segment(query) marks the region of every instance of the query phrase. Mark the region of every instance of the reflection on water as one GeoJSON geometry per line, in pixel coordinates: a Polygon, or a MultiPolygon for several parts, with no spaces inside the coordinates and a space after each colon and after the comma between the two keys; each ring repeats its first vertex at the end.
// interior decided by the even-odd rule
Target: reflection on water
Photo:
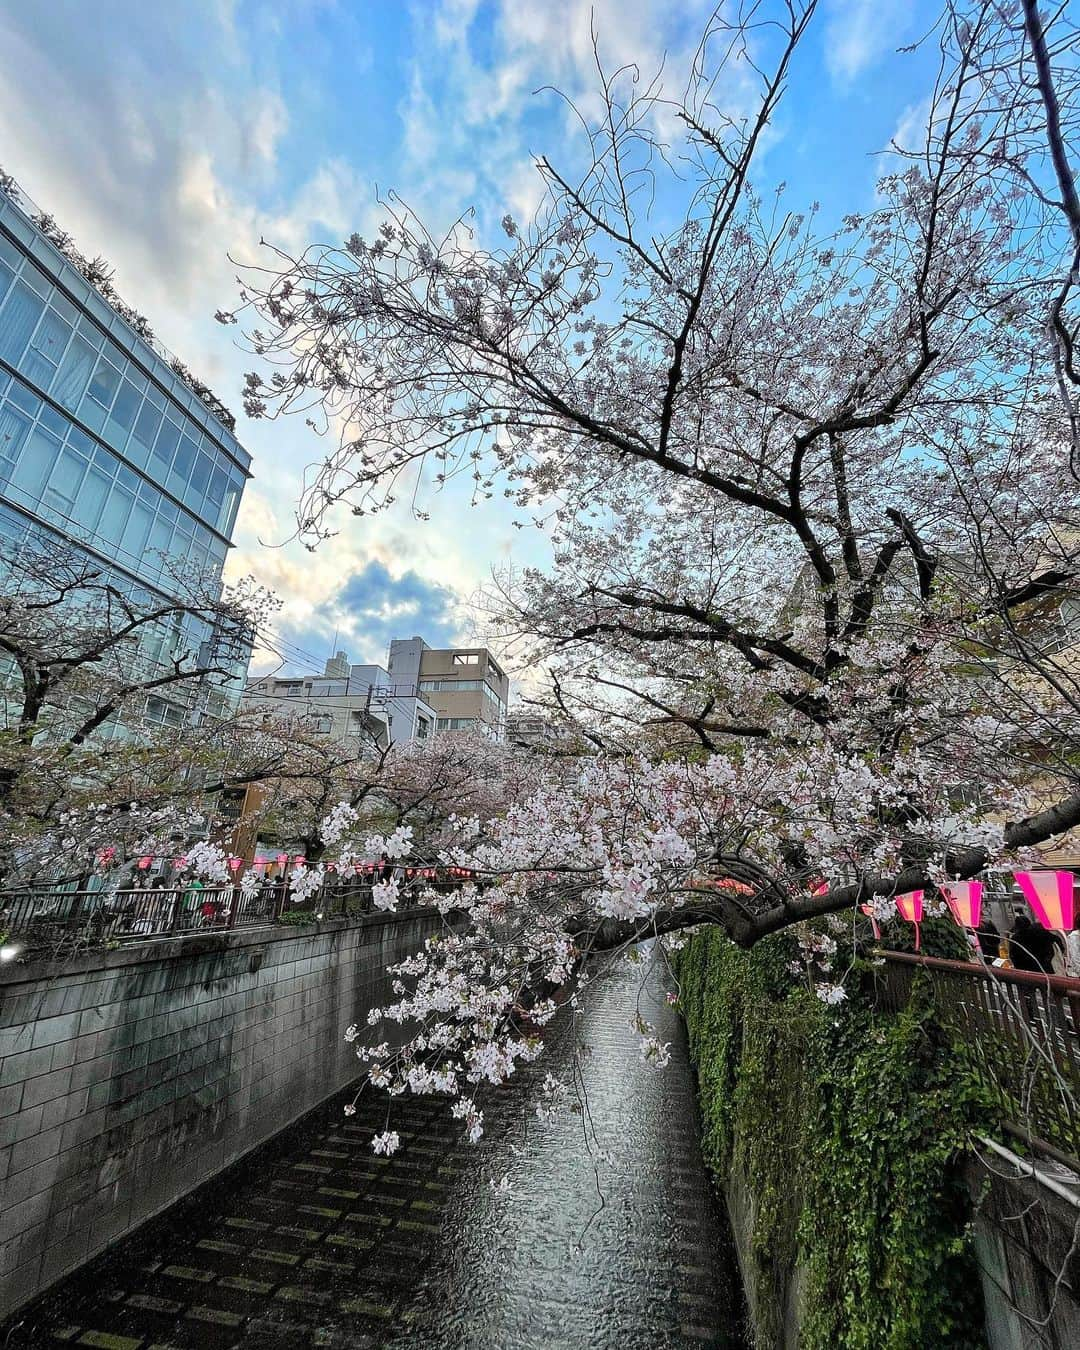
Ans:
{"type": "Polygon", "coordinates": [[[466,1145],[444,1102],[399,1098],[392,1109],[402,1148],[390,1159],[372,1156],[370,1135],[386,1127],[386,1099],[363,1100],[356,1118],[344,1118],[341,1095],[78,1274],[0,1332],[2,1346],[97,1345],[123,1350],[201,1350],[415,1348],[423,1350],[526,1350],[532,1347],[594,1347],[605,1350],[691,1346],[741,1347],[741,1307],[728,1234],[710,1192],[698,1150],[692,1079],[680,1020],[664,1003],[655,975],[642,988],[643,970],[622,964],[594,985],[573,1028],[566,1012],[552,1030],[549,1052],[484,1103],[488,1135],[478,1147],[466,1145]],[[538,1126],[533,1109],[546,1073],[578,1077],[585,1111],[564,1110],[551,1125],[538,1126]],[[672,1046],[672,1064],[660,1072],[641,1063],[631,1021],[636,1008],[672,1046]],[[613,1157],[594,1171],[584,1132],[613,1157]],[[511,1194],[497,1199],[490,1186],[506,1174],[511,1194]],[[593,1053],[578,1063],[571,1050],[583,1038],[593,1053]]]}
{"type": "Polygon", "coordinates": [[[553,1068],[565,1075],[572,1065],[571,1040],[583,1041],[591,1050],[580,1066],[582,1113],[564,1109],[553,1125],[534,1126],[522,1139],[520,1094],[490,1121],[491,1140],[478,1150],[478,1166],[455,1192],[444,1223],[450,1238],[418,1292],[417,1306],[429,1309],[426,1344],[435,1347],[578,1347],[741,1346],[741,1301],[727,1232],[709,1189],[700,1156],[693,1086],[680,1019],[665,1003],[659,974],[622,964],[594,986],[579,1015],[575,1038],[564,1026],[557,1053],[536,1064],[528,1091],[538,1098],[536,1079],[553,1068]],[[660,1040],[672,1042],[672,1063],[662,1071],[642,1063],[632,1022],[636,1010],[657,1028],[660,1040]],[[584,1143],[586,1131],[613,1160],[595,1165],[584,1143]],[[508,1198],[495,1197],[490,1186],[506,1174],[512,1187],[508,1198]]]}

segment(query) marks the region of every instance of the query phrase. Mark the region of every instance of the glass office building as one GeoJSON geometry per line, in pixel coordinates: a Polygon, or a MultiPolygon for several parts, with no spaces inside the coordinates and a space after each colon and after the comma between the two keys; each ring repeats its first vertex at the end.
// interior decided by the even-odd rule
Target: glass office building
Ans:
{"type": "MultiPolygon", "coordinates": [[[[24,199],[0,191],[0,531],[8,554],[26,541],[58,536],[81,547],[107,567],[116,582],[136,597],[179,596],[180,575],[191,572],[219,581],[251,459],[230,430],[228,414],[206,390],[202,396],[172,369],[167,353],[141,335],[95,288],[33,222],[24,199]]],[[[190,690],[149,701],[145,716],[175,726],[194,706],[190,690]]],[[[207,625],[189,616],[169,640],[170,653],[221,640],[207,625]]],[[[239,698],[242,680],[228,681],[201,705],[217,712],[239,698]]],[[[239,675],[246,666],[246,653],[237,650],[233,658],[239,675]]]]}

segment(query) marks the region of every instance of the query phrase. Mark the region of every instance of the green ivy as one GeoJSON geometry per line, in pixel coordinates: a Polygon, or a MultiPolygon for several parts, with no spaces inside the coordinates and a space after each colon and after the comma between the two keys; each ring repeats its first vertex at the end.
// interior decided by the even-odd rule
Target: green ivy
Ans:
{"type": "Polygon", "coordinates": [[[796,1265],[802,1270],[800,1347],[807,1350],[919,1350],[942,1345],[964,1350],[984,1345],[981,1302],[969,1231],[970,1200],[961,1174],[965,1148],[973,1128],[986,1128],[991,1109],[934,1018],[926,991],[919,984],[909,1008],[896,1017],[874,1009],[874,964],[857,963],[848,980],[850,1000],[836,1008],[827,1007],[787,972],[794,953],[792,940],[781,934],[743,953],[713,929],[696,935],[679,958],[680,993],[698,1073],[705,1158],[720,1183],[742,1177],[751,1197],[748,1257],[760,1347],[779,1344],[781,1314],[796,1265]]]}

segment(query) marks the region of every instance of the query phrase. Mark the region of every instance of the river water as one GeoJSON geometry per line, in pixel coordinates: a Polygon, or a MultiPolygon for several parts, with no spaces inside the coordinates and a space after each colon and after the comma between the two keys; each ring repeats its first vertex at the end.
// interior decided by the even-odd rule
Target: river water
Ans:
{"type": "Polygon", "coordinates": [[[110,1350],[213,1350],[217,1347],[416,1347],[420,1350],[530,1350],[542,1347],[596,1350],[657,1350],[661,1347],[710,1346],[741,1350],[743,1313],[728,1231],[701,1162],[692,1077],[681,1020],[664,1002],[661,978],[622,962],[595,983],[574,1020],[562,1013],[548,1053],[484,1103],[487,1130],[479,1146],[464,1144],[443,1103],[413,1100],[395,1102],[392,1122],[403,1144],[391,1160],[372,1156],[371,1131],[385,1128],[385,1098],[345,1119],[340,1096],[74,1277],[0,1337],[0,1345],[88,1345],[110,1350]],[[642,1063],[632,1021],[638,1010],[671,1045],[672,1061],[663,1071],[642,1063]],[[571,1099],[551,1123],[540,1125],[534,1114],[542,1079],[550,1071],[574,1083],[571,1099]],[[505,1176],[508,1194],[495,1193],[505,1176]]]}

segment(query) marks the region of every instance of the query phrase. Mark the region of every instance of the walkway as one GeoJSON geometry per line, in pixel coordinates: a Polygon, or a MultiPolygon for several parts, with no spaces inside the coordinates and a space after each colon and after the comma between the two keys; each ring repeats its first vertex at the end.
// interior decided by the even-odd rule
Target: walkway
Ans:
{"type": "Polygon", "coordinates": [[[582,1145],[583,1114],[567,1110],[553,1126],[539,1127],[531,1109],[543,1074],[569,1066],[568,1033],[510,1090],[494,1094],[486,1105],[488,1134],[478,1147],[464,1144],[443,1103],[398,1099],[393,1121],[403,1145],[391,1160],[372,1156],[368,1139],[385,1125],[385,1103],[374,1099],[348,1120],[339,1097],[62,1286],[0,1342],[3,1346],[81,1345],[110,1350],[210,1350],[298,1347],[419,1347],[423,1350],[529,1350],[545,1347],[639,1350],[689,1346],[740,1347],[729,1242],[710,1195],[698,1148],[692,1081],[680,1022],[625,964],[596,986],[581,1016],[583,1038],[593,1049],[581,1068],[591,1126],[615,1160],[596,1173],[582,1145]],[[630,1022],[636,1005],[673,1045],[672,1063],[661,1072],[640,1063],[630,1022]],[[495,1197],[491,1184],[507,1174],[510,1196],[495,1197]]]}

